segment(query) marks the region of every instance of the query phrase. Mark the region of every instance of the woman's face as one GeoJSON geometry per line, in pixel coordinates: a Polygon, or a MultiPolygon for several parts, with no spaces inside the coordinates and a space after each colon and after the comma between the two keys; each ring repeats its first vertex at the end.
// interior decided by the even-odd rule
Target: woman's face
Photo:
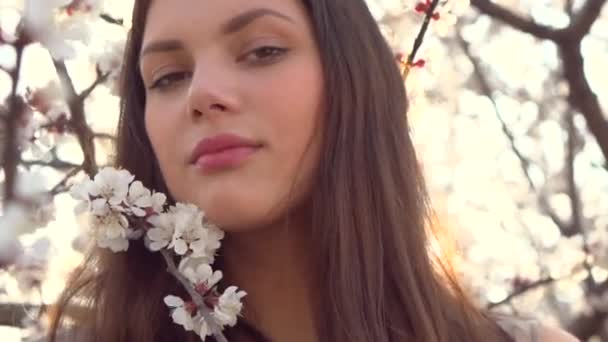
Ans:
{"type": "Polygon", "coordinates": [[[286,210],[298,204],[307,194],[312,171],[318,160],[319,142],[317,122],[322,112],[323,77],[319,54],[306,11],[299,0],[154,0],[148,13],[141,52],[140,67],[146,91],[145,125],[157,159],[170,192],[177,201],[193,203],[202,208],[210,219],[228,231],[252,229],[273,223],[286,210]]]}

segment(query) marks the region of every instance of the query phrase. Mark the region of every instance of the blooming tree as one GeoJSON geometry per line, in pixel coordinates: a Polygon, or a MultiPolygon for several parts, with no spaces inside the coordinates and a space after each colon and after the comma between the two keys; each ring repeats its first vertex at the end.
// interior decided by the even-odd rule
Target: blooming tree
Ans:
{"type": "MultiPolygon", "coordinates": [[[[437,222],[453,232],[461,248],[459,263],[464,281],[482,304],[492,309],[520,313],[531,312],[561,324],[584,341],[593,338],[608,340],[608,215],[608,123],[605,112],[608,88],[600,81],[608,22],[605,0],[556,0],[537,2],[506,0],[366,0],[401,66],[411,105],[409,116],[438,215],[437,222]]],[[[4,0],[0,6],[0,153],[2,193],[0,217],[0,324],[20,327],[20,335],[34,339],[45,331],[44,320],[37,319],[54,300],[64,277],[80,259],[87,240],[116,253],[125,252],[133,239],[142,239],[151,253],[162,253],[169,272],[183,285],[189,295],[183,298],[167,292],[164,302],[174,322],[202,337],[214,335],[221,340],[222,328],[236,324],[245,292],[232,285],[219,292],[222,271],[211,268],[223,236],[222,230],[206,220],[204,211],[188,203],[166,206],[165,194],[152,192],[125,170],[108,168],[118,109],[116,84],[130,18],[127,0],[4,0]],[[84,229],[66,230],[68,225],[84,229]]]]}

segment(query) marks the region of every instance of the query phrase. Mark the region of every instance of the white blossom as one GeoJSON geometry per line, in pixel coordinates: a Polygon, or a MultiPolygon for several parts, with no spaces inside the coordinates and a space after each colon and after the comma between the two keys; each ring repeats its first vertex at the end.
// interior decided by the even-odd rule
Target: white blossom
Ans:
{"type": "Polygon", "coordinates": [[[450,5],[451,11],[453,13],[458,16],[463,15],[470,7],[470,0],[450,0],[448,4],[450,5]]]}
{"type": "Polygon", "coordinates": [[[187,331],[192,331],[194,328],[194,321],[192,315],[186,310],[185,306],[185,302],[179,297],[173,295],[169,295],[164,298],[164,302],[171,310],[171,316],[173,320],[176,324],[180,325],[187,331]]]}
{"type": "Polygon", "coordinates": [[[210,224],[204,225],[204,214],[199,208],[192,204],[178,203],[169,210],[174,216],[174,233],[169,248],[173,248],[178,255],[184,255],[191,250],[193,257],[204,257],[213,260],[215,252],[220,244],[220,240],[224,237],[224,232],[210,224]]]}
{"type": "Polygon", "coordinates": [[[218,270],[214,271],[212,270],[211,266],[205,263],[200,263],[200,258],[197,265],[197,260],[194,258],[185,258],[180,262],[179,269],[180,271],[190,282],[196,286],[203,286],[207,290],[211,289],[214,286],[221,280],[223,275],[221,271],[218,270]]]}
{"type": "Polygon", "coordinates": [[[117,170],[111,167],[105,167],[98,172],[95,176],[93,182],[88,190],[89,190],[90,195],[95,197],[100,196],[106,199],[110,205],[115,206],[121,204],[126,200],[130,183],[131,183],[135,177],[126,170],[117,170]]]}
{"type": "Polygon", "coordinates": [[[135,181],[130,185],[127,198],[127,202],[132,213],[137,216],[142,217],[146,215],[146,211],[143,209],[150,208],[157,213],[161,212],[166,200],[166,196],[161,193],[154,193],[152,194],[150,190],[144,187],[141,181],[135,181]]]}
{"type": "Polygon", "coordinates": [[[75,53],[74,47],[69,43],[75,41],[88,42],[91,33],[88,27],[87,19],[91,18],[81,15],[69,15],[65,12],[65,8],[72,3],[72,0],[25,0],[25,5],[23,11],[23,16],[26,28],[29,34],[36,40],[46,47],[54,58],[59,60],[73,57],[75,53]]]}
{"type": "Polygon", "coordinates": [[[31,220],[28,219],[29,216],[28,209],[22,205],[15,202],[10,202],[5,204],[2,215],[0,218],[0,229],[5,230],[9,230],[13,232],[17,236],[33,232],[36,228],[33,224],[31,220]]]}
{"type": "Polygon", "coordinates": [[[208,323],[198,311],[194,315],[189,312],[183,299],[173,295],[169,295],[164,298],[164,303],[171,309],[171,316],[174,322],[182,327],[187,331],[193,331],[200,336],[203,341],[205,337],[213,334],[213,332],[210,328],[208,323]]]}
{"type": "Polygon", "coordinates": [[[119,96],[119,82],[120,72],[123,62],[124,51],[126,43],[127,31],[122,27],[115,28],[115,32],[110,39],[105,39],[99,43],[101,47],[96,49],[91,52],[91,58],[98,63],[97,65],[102,74],[108,74],[106,83],[112,95],[119,96]]]}
{"type": "Polygon", "coordinates": [[[100,215],[100,212],[105,212],[104,203],[108,203],[112,209],[121,211],[124,209],[122,205],[126,203],[130,183],[135,177],[125,170],[119,170],[109,167],[105,167],[96,174],[93,180],[87,179],[80,183],[73,185],[70,189],[70,193],[72,197],[80,201],[75,210],[77,214],[85,210],[94,210],[96,215],[100,215]]]}
{"type": "Polygon", "coordinates": [[[13,263],[22,251],[22,246],[18,239],[19,236],[24,232],[29,232],[32,230],[32,226],[26,218],[26,210],[20,205],[12,203],[9,203],[4,205],[2,216],[0,216],[0,268],[4,265],[13,263]]]}
{"type": "Polygon", "coordinates": [[[27,171],[18,173],[15,188],[15,192],[17,196],[28,201],[32,204],[28,211],[28,218],[32,224],[38,227],[44,227],[55,218],[55,214],[54,197],[50,196],[47,189],[47,185],[44,175],[38,172],[27,171]]]}
{"type": "Polygon", "coordinates": [[[55,218],[55,214],[54,197],[49,196],[46,191],[46,184],[43,177],[39,173],[31,172],[19,172],[16,178],[15,189],[15,194],[22,202],[15,201],[2,203],[2,213],[0,217],[0,264],[2,264],[14,261],[21,249],[21,245],[18,239],[20,236],[34,232],[36,229],[44,227],[55,218]],[[26,200],[28,205],[23,204],[26,200]]]}
{"type": "Polygon", "coordinates": [[[23,201],[27,201],[30,204],[26,206],[18,202],[14,202],[4,203],[3,213],[0,219],[0,229],[10,230],[15,237],[30,233],[39,228],[44,227],[55,218],[55,214],[54,197],[49,196],[46,190],[46,184],[42,175],[34,172],[19,172],[16,178],[15,189],[15,195],[23,201]]]}
{"type": "Polygon", "coordinates": [[[238,316],[242,308],[242,304],[241,299],[246,295],[246,291],[237,291],[238,288],[235,286],[229,286],[223,293],[219,298],[218,304],[216,306],[214,310],[213,315],[217,322],[223,326],[225,325],[232,326],[236,324],[238,316]]]}
{"type": "Polygon", "coordinates": [[[147,232],[148,244],[148,248],[153,251],[157,251],[169,245],[172,240],[174,232],[174,228],[173,215],[168,213],[161,213],[161,214],[152,216],[148,218],[148,222],[153,225],[147,232]]]}
{"type": "Polygon", "coordinates": [[[99,247],[111,249],[113,252],[126,251],[129,245],[129,239],[137,236],[136,232],[128,227],[129,224],[127,218],[120,212],[110,209],[107,205],[103,208],[98,208],[97,211],[98,215],[93,214],[90,221],[91,229],[91,233],[99,247]]]}
{"type": "Polygon", "coordinates": [[[433,20],[433,25],[437,34],[441,37],[445,37],[449,32],[451,28],[455,25],[457,21],[457,17],[461,15],[466,12],[470,5],[470,0],[450,0],[442,6],[438,8],[437,12],[439,15],[439,20],[433,20]]]}
{"type": "Polygon", "coordinates": [[[41,237],[26,247],[17,259],[14,265],[11,269],[11,273],[17,280],[17,282],[21,291],[26,292],[37,286],[39,286],[46,276],[51,250],[51,244],[48,237],[41,237]]]}
{"type": "Polygon", "coordinates": [[[69,112],[69,108],[65,102],[65,98],[63,90],[58,82],[53,80],[46,83],[44,86],[33,89],[28,89],[26,96],[28,104],[37,111],[45,115],[55,107],[53,115],[58,116],[60,111],[69,112]]]}

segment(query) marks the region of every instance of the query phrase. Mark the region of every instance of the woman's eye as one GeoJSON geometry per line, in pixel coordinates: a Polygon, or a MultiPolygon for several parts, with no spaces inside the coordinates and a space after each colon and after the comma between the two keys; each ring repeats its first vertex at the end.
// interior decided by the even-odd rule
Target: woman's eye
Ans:
{"type": "Polygon", "coordinates": [[[189,77],[189,72],[176,72],[172,73],[169,73],[159,78],[148,88],[153,89],[165,89],[171,86],[173,86],[177,83],[182,81],[189,77]]]}
{"type": "Polygon", "coordinates": [[[286,48],[277,47],[271,46],[264,46],[255,49],[247,54],[245,57],[246,60],[253,63],[269,61],[279,57],[287,52],[289,50],[286,48]]]}

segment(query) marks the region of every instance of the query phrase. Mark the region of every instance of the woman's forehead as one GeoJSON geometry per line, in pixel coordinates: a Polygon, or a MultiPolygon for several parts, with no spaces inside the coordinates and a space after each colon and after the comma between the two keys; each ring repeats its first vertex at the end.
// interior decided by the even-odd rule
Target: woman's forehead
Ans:
{"type": "Polygon", "coordinates": [[[159,34],[177,29],[187,29],[199,31],[204,30],[210,33],[221,33],[230,29],[230,20],[247,12],[254,12],[258,14],[290,18],[294,23],[299,21],[305,16],[303,4],[298,0],[209,0],[205,1],[195,0],[154,0],[148,10],[145,30],[147,34],[159,34]]]}

